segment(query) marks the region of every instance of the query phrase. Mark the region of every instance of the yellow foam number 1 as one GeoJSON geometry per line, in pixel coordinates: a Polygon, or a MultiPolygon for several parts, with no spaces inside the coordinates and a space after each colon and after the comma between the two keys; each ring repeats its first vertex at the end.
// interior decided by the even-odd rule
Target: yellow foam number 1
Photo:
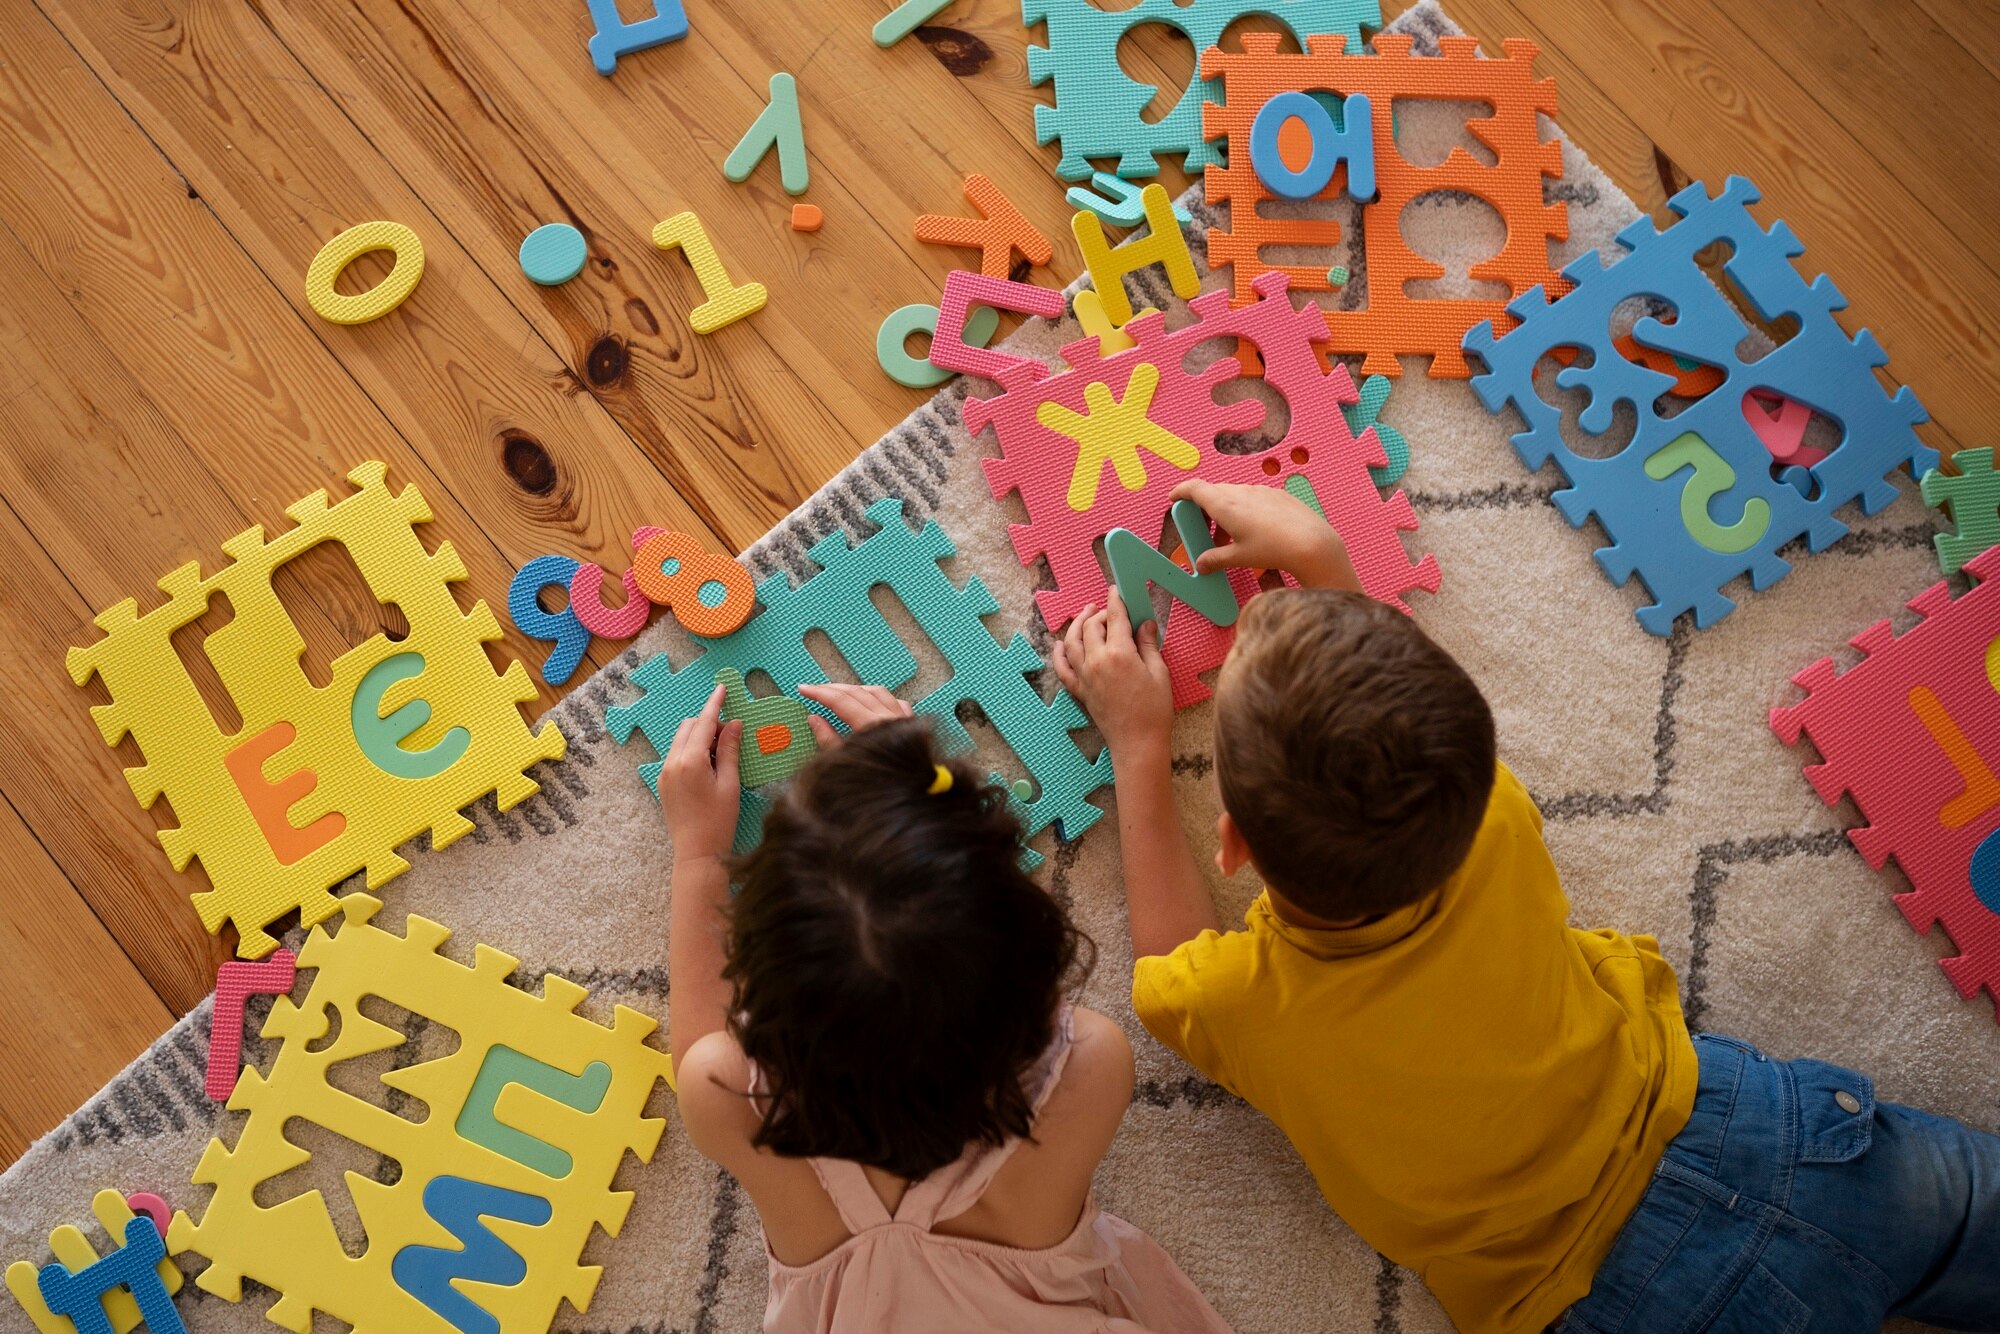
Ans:
{"type": "Polygon", "coordinates": [[[1680,516],[1689,534],[1702,546],[1716,552],[1731,554],[1745,551],[1757,543],[1768,529],[1771,516],[1769,503],[1755,496],[1744,502],[1742,517],[1731,525],[1718,524],[1709,512],[1711,501],[1737,484],[1736,472],[1701,436],[1688,431],[1644,460],[1647,477],[1664,481],[1685,467],[1693,470],[1681,493],[1680,516]]]}
{"type": "Polygon", "coordinates": [[[349,325],[366,323],[389,313],[407,298],[420,280],[424,267],[424,248],[416,232],[401,223],[377,221],[350,227],[325,244],[310,264],[306,279],[307,300],[316,313],[331,322],[349,325]],[[393,252],[396,261],[389,274],[368,291],[354,295],[343,295],[334,289],[340,275],[358,257],[380,249],[393,252]]]}
{"type": "Polygon", "coordinates": [[[768,294],[762,283],[733,284],[697,214],[688,210],[658,222],[653,231],[653,242],[663,250],[682,249],[703,288],[706,300],[690,313],[690,324],[697,333],[708,334],[764,308],[768,294]]]}

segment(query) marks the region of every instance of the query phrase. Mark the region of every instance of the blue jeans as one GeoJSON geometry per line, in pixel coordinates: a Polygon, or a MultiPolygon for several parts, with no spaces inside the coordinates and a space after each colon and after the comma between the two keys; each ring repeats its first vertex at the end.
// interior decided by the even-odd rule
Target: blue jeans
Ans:
{"type": "Polygon", "coordinates": [[[2000,1138],[1915,1109],[1877,1102],[1867,1077],[1818,1061],[1775,1062],[1744,1042],[1700,1034],[1698,1093],[1690,1122],[1668,1147],[1644,1196],[1597,1272],[1590,1292],[1551,1327],[1560,1334],[1644,1334],[1703,1331],[1779,1334],[1875,1331],[1886,1317],[1899,1315],[1964,1330],[2000,1329],[2000,1138]]]}

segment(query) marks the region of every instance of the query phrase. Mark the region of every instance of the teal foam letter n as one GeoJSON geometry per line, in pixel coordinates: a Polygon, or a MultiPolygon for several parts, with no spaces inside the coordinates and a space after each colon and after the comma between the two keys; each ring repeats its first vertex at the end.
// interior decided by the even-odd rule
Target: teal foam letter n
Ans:
{"type": "MultiPolygon", "coordinates": [[[[1114,529],[1106,535],[1105,546],[1114,581],[1126,605],[1134,630],[1154,617],[1149,585],[1156,583],[1217,626],[1233,625],[1240,608],[1226,571],[1196,574],[1184,569],[1138,535],[1126,529],[1114,529]]],[[[1214,545],[1206,514],[1191,501],[1181,500],[1172,505],[1171,516],[1191,566],[1214,545]]]]}

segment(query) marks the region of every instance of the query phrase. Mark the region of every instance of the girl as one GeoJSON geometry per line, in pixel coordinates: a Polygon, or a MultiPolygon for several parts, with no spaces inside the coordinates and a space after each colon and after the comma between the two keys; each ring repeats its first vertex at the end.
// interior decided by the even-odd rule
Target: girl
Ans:
{"type": "Polygon", "coordinates": [[[962,762],[940,760],[927,725],[880,687],[803,687],[852,729],[845,741],[817,715],[811,721],[822,752],[773,806],[760,849],[734,867],[726,860],[738,815],[740,722],[718,727],[722,690],[678,730],[658,782],[673,849],[670,1031],[682,1118],[694,1146],[734,1175],[758,1207],[771,1268],[765,1330],[779,1332],[1229,1334],[1225,1324],[1155,1242],[1093,1204],[1090,1183],[1132,1096],[1134,1059],[1121,1029],[1102,1015],[1068,1006],[1064,996],[1088,970],[1092,945],[1017,864],[1020,828],[1003,795],[962,762]],[[731,903],[732,870],[743,888],[731,903]]]}

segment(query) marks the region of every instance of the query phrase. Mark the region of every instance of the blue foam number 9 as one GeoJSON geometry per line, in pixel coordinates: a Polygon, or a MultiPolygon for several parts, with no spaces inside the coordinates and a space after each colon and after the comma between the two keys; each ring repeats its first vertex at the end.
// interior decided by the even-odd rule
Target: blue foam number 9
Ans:
{"type": "Polygon", "coordinates": [[[1343,159],[1348,165],[1347,193],[1358,202],[1370,202],[1376,195],[1372,106],[1367,94],[1351,94],[1342,104],[1343,125],[1337,128],[1325,105],[1310,95],[1296,90],[1279,93],[1263,105],[1253,122],[1250,143],[1251,162],[1260,181],[1281,199],[1309,200],[1323,193],[1343,159]],[[1304,169],[1295,172],[1285,163],[1279,149],[1280,132],[1286,121],[1298,118],[1308,130],[1312,151],[1304,169]]]}
{"type": "Polygon", "coordinates": [[[547,685],[560,686],[575,672],[589,646],[592,635],[568,606],[560,613],[548,613],[539,605],[538,596],[545,587],[560,586],[566,593],[580,563],[572,558],[558,555],[545,555],[532,560],[522,567],[509,585],[508,614],[518,629],[529,637],[553,642],[555,646],[540,670],[547,685]]]}

